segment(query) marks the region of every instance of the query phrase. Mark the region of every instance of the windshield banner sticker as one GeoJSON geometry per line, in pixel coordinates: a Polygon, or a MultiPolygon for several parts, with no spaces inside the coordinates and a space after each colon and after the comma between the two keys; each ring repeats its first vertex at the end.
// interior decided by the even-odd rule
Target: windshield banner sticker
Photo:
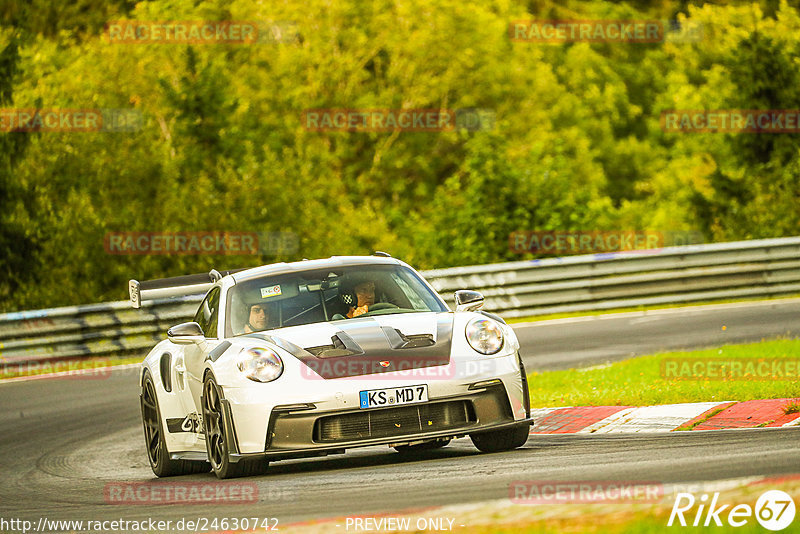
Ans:
{"type": "Polygon", "coordinates": [[[281,295],[281,285],[275,285],[268,287],[260,288],[261,296],[263,298],[267,298],[281,295]]]}

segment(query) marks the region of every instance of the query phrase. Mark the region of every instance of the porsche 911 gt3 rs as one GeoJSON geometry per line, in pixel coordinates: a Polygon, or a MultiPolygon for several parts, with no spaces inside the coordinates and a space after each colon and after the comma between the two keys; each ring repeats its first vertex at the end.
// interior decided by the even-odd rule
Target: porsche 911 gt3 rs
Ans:
{"type": "Polygon", "coordinates": [[[147,452],[153,472],[159,477],[212,470],[220,478],[262,473],[273,460],[341,453],[353,447],[388,445],[401,452],[443,447],[456,437],[469,436],[479,451],[490,452],[515,449],[526,443],[531,423],[527,382],[515,333],[500,317],[479,310],[484,298],[475,291],[456,291],[456,310],[452,312],[433,288],[410,266],[384,254],[374,256],[342,257],[268,265],[251,269],[128,283],[132,305],[138,309],[145,300],[195,294],[205,294],[192,321],[174,326],[143,360],[140,378],[142,415],[147,452]]]}

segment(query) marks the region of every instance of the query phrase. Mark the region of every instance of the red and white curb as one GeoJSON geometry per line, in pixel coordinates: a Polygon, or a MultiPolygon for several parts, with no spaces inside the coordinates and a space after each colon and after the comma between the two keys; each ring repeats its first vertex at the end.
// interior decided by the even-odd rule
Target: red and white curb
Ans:
{"type": "Polygon", "coordinates": [[[642,407],[612,406],[567,407],[534,409],[530,411],[535,423],[530,434],[569,434],[648,433],[669,432],[680,429],[693,430],[715,430],[744,428],[800,426],[800,413],[785,413],[786,407],[792,404],[800,404],[800,399],[770,399],[740,402],[728,401],[661,405],[642,407]]]}

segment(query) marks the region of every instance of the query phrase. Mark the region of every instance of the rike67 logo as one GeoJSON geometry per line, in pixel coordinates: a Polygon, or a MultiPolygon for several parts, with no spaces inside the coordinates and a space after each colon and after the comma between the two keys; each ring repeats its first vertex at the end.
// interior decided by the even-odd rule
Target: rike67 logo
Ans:
{"type": "Polygon", "coordinates": [[[780,490],[769,490],[760,495],[754,508],[746,504],[732,505],[719,503],[719,493],[714,493],[710,501],[708,494],[704,494],[697,500],[692,493],[678,493],[669,518],[667,525],[672,527],[676,519],[681,526],[721,526],[725,523],[733,527],[740,527],[746,525],[753,517],[763,528],[773,531],[781,531],[790,525],[794,519],[796,510],[794,501],[790,495],[780,490]]]}

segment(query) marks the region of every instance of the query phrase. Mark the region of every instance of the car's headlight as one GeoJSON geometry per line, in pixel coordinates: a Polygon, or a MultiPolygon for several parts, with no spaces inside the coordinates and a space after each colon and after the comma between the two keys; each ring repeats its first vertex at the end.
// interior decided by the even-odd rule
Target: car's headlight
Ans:
{"type": "Polygon", "coordinates": [[[259,382],[269,382],[278,378],[283,373],[283,363],[281,359],[274,351],[264,348],[249,348],[241,351],[236,358],[236,363],[237,367],[248,379],[259,382]]]}
{"type": "Polygon", "coordinates": [[[490,319],[477,318],[470,321],[466,327],[466,337],[471,347],[478,352],[487,355],[496,353],[502,348],[504,339],[502,329],[498,323],[490,319]]]}

